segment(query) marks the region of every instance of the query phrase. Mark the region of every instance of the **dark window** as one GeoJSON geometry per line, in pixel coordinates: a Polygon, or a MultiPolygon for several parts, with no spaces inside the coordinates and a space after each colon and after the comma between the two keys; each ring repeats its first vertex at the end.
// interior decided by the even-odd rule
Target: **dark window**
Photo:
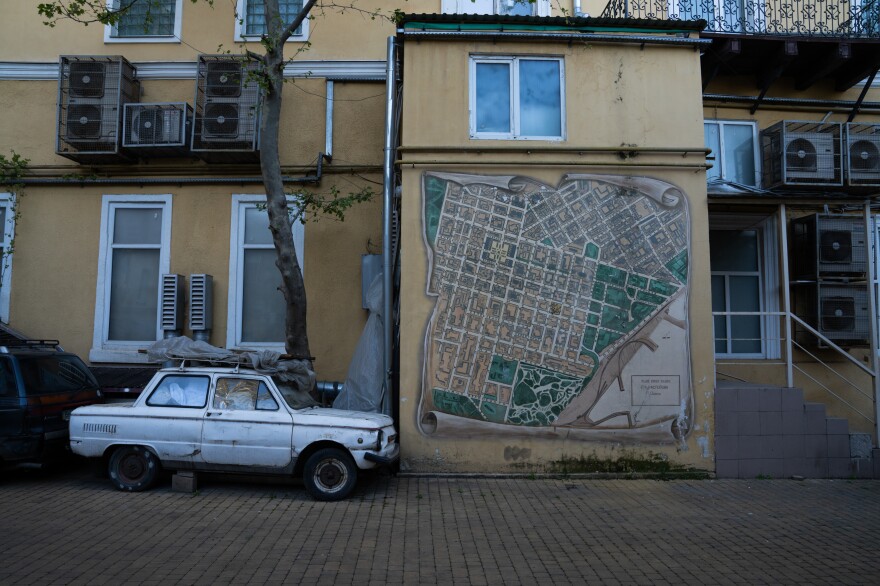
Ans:
{"type": "Polygon", "coordinates": [[[74,391],[86,389],[94,389],[98,387],[97,381],[82,361],[74,356],[24,356],[18,358],[19,365],[26,394],[35,395],[74,391]]]}

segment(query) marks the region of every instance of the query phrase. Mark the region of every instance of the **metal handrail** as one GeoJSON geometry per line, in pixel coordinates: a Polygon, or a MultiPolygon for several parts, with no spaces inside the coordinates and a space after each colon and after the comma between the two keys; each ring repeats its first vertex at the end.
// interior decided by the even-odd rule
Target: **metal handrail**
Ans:
{"type": "MultiPolygon", "coordinates": [[[[814,336],[828,349],[833,350],[849,362],[857,367],[874,381],[879,374],[866,366],[842,348],[795,314],[783,311],[753,311],[719,312],[712,311],[712,315],[724,317],[743,316],[781,317],[787,320],[788,324],[795,323],[814,336]]],[[[787,351],[784,360],[778,361],[766,362],[767,366],[784,364],[788,367],[800,373],[861,417],[872,423],[876,423],[875,418],[866,414],[858,407],[810,374],[804,369],[794,363],[792,352],[787,351]]],[[[819,365],[853,389],[857,394],[866,399],[873,401],[873,394],[865,391],[857,384],[809,350],[806,346],[791,339],[791,345],[811,358],[815,364],[819,365]]],[[[716,364],[735,364],[739,362],[734,362],[716,359],[716,364]]],[[[736,338],[736,340],[765,340],[769,338],[736,338]]],[[[733,378],[738,377],[718,372],[722,375],[733,378]]]]}
{"type": "Polygon", "coordinates": [[[629,18],[655,20],[686,21],[706,20],[706,32],[743,34],[782,35],[808,37],[854,38],[880,38],[880,0],[802,0],[795,2],[788,0],[744,0],[740,2],[732,2],[725,0],[611,0],[601,15],[606,18],[629,18]]]}

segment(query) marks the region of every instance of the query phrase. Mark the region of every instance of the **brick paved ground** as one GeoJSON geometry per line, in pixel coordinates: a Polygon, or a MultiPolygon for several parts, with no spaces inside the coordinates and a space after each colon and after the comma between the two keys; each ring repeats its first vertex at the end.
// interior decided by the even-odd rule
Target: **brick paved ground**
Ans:
{"type": "Polygon", "coordinates": [[[398,584],[878,584],[880,578],[880,481],[742,481],[560,480],[374,477],[362,480],[354,497],[342,503],[315,503],[297,483],[251,483],[218,478],[200,478],[200,491],[194,495],[171,492],[168,481],[150,492],[124,495],[84,468],[48,474],[29,469],[6,472],[0,479],[0,584],[196,584],[237,583],[398,584]]]}

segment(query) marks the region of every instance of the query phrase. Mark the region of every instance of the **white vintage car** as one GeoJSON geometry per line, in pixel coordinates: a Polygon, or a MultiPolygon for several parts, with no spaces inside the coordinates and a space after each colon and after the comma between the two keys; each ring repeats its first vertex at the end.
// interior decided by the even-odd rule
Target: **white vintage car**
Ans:
{"type": "Polygon", "coordinates": [[[102,404],[75,409],[70,417],[70,443],[73,453],[92,458],[101,458],[106,462],[112,483],[120,490],[141,491],[153,486],[161,469],[260,474],[302,475],[307,491],[318,500],[338,500],[346,498],[355,486],[358,470],[394,463],[399,458],[399,446],[393,420],[387,415],[314,407],[300,408],[284,387],[279,388],[271,377],[243,368],[186,367],[161,369],[132,404],[102,404]]]}

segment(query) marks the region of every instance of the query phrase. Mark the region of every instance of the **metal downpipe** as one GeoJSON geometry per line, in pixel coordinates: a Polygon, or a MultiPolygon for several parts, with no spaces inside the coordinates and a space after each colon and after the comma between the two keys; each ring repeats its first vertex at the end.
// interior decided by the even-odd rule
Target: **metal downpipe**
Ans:
{"type": "Polygon", "coordinates": [[[387,42],[386,85],[386,113],[384,159],[383,164],[383,341],[383,369],[384,377],[382,397],[380,404],[383,413],[392,413],[390,402],[392,384],[392,331],[393,327],[392,306],[392,271],[392,224],[394,184],[393,170],[395,155],[395,111],[396,79],[395,56],[396,47],[394,36],[389,36],[387,42]]]}

